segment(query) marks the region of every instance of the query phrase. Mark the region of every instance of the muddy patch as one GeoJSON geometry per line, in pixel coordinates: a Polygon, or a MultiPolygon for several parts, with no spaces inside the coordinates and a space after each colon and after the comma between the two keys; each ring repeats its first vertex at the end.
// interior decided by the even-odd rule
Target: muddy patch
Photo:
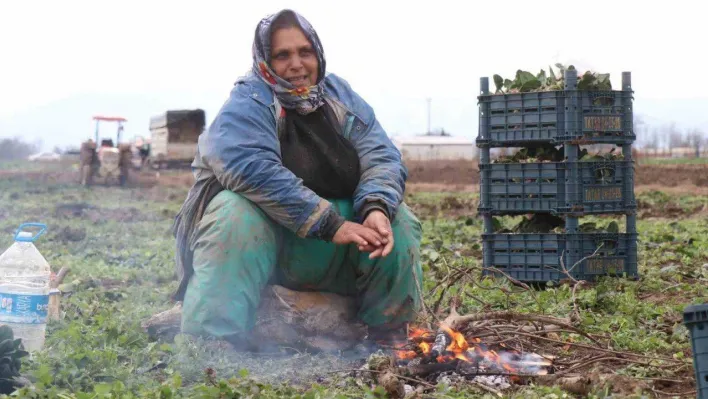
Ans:
{"type": "Polygon", "coordinates": [[[637,213],[640,218],[667,218],[674,219],[692,217],[703,213],[708,212],[708,203],[699,197],[687,196],[680,194],[671,194],[660,190],[648,191],[644,190],[637,194],[637,213]]]}
{"type": "Polygon", "coordinates": [[[172,187],[158,187],[160,186],[138,191],[133,191],[130,198],[139,201],[162,202],[183,202],[187,195],[187,190],[180,189],[172,187]]]}
{"type": "Polygon", "coordinates": [[[670,219],[691,217],[706,210],[704,205],[702,205],[686,208],[674,203],[656,204],[639,199],[637,202],[637,214],[639,218],[672,218],[670,219]]]}
{"type": "Polygon", "coordinates": [[[413,183],[457,184],[458,185],[474,185],[479,184],[479,171],[477,161],[407,161],[406,164],[409,172],[408,177],[408,182],[413,183]]]}
{"type": "MultiPolygon", "coordinates": [[[[405,161],[408,169],[408,183],[428,183],[442,185],[478,185],[480,181],[478,161],[405,161]]],[[[635,185],[659,185],[665,187],[675,187],[685,185],[701,187],[708,187],[708,165],[635,165],[635,185]]]]}
{"type": "Polygon", "coordinates": [[[82,227],[75,227],[66,226],[59,230],[55,235],[53,239],[64,243],[71,242],[78,242],[82,241],[86,238],[87,234],[86,229],[82,227]]]}
{"type": "Polygon", "coordinates": [[[635,185],[656,184],[666,187],[674,187],[684,185],[691,185],[699,187],[704,187],[708,186],[708,165],[641,165],[636,167],[635,180],[635,185]]]}
{"type": "Polygon", "coordinates": [[[152,221],[159,219],[154,215],[148,215],[133,207],[117,208],[103,208],[94,206],[84,202],[70,203],[60,204],[55,207],[54,216],[61,219],[82,219],[91,221],[93,223],[98,223],[110,221],[115,221],[127,223],[133,222],[152,221]]]}

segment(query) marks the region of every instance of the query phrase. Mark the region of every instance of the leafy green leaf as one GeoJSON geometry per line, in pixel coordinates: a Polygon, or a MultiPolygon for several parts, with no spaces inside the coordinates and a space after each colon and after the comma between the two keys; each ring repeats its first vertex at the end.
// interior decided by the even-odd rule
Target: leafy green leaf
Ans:
{"type": "Polygon", "coordinates": [[[619,227],[617,222],[615,221],[613,221],[609,223],[606,229],[607,232],[610,233],[619,233],[619,227]]]}
{"type": "Polygon", "coordinates": [[[496,87],[496,91],[497,93],[501,92],[504,85],[504,81],[502,77],[500,75],[496,74],[493,77],[494,82],[496,87]]]}
{"type": "Polygon", "coordinates": [[[101,383],[103,384],[96,384],[94,387],[94,392],[98,395],[105,396],[111,393],[112,386],[109,384],[101,383]]]}
{"type": "Polygon", "coordinates": [[[537,76],[536,75],[537,80],[543,84],[544,84],[547,82],[547,78],[545,70],[541,70],[537,76]]]}
{"type": "Polygon", "coordinates": [[[521,85],[521,89],[520,87],[521,92],[527,92],[540,88],[542,85],[541,81],[537,80],[533,79],[535,80],[531,80],[527,81],[521,85]]]}
{"type": "Polygon", "coordinates": [[[513,81],[509,79],[505,79],[503,84],[504,88],[508,91],[512,87],[513,83],[513,81]]]}
{"type": "Polygon", "coordinates": [[[517,70],[516,74],[516,78],[520,83],[522,85],[528,82],[536,80],[535,76],[529,72],[520,70],[517,70]]]}

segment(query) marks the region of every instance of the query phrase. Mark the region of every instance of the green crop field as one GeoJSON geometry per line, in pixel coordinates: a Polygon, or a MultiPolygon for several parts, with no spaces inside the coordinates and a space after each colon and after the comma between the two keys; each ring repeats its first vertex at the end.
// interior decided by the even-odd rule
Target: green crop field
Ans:
{"type": "MultiPolygon", "coordinates": [[[[169,229],[189,187],[159,185],[151,188],[81,187],[71,180],[31,178],[9,173],[0,176],[0,252],[11,245],[13,231],[23,222],[47,223],[48,231],[36,244],[55,272],[64,266],[72,269],[63,283],[60,319],[49,323],[45,348],[31,358],[24,357],[21,372],[31,383],[14,394],[21,398],[260,398],[283,397],[320,398],[391,398],[374,373],[354,373],[367,359],[285,349],[279,354],[252,354],[230,351],[222,344],[179,336],[172,340],[156,340],[141,329],[140,322],[173,306],[168,297],[178,284],[174,275],[174,240],[169,229]]],[[[456,398],[469,397],[559,398],[580,396],[597,398],[696,396],[688,329],[682,325],[682,310],[689,304],[708,302],[708,198],[699,195],[644,191],[638,194],[639,281],[613,277],[586,284],[571,281],[534,288],[505,279],[481,278],[481,219],[476,216],[477,197],[476,193],[414,193],[405,198],[423,223],[424,298],[427,306],[418,325],[434,327],[448,315],[453,298],[459,314],[488,315],[498,311],[510,315],[508,322],[497,322],[498,332],[483,323],[465,333],[467,337],[536,353],[553,353],[556,370],[572,369],[584,383],[580,391],[561,379],[517,376],[509,388],[496,391],[476,384],[420,382],[422,376],[404,380],[413,387],[420,387],[416,397],[456,398]],[[516,314],[555,317],[573,324],[550,332],[520,329],[522,317],[514,319],[516,314]]]]}

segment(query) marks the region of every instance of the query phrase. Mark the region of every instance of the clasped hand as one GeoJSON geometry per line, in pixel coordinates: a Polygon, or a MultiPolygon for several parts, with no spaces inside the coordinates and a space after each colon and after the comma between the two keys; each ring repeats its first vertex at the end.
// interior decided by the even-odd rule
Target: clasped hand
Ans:
{"type": "Polygon", "coordinates": [[[390,221],[382,211],[374,210],[368,214],[366,218],[362,224],[346,221],[337,231],[334,236],[332,241],[337,244],[356,244],[361,252],[370,252],[369,258],[385,257],[392,252],[394,241],[390,221]]]}

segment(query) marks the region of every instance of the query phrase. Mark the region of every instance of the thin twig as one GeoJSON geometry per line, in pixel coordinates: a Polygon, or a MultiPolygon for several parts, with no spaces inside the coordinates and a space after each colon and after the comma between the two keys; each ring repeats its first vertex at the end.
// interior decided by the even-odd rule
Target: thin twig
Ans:
{"type": "Polygon", "coordinates": [[[685,392],[675,393],[664,392],[659,390],[653,389],[652,390],[652,391],[658,394],[668,396],[692,396],[696,395],[697,391],[695,390],[685,392]]]}
{"type": "Polygon", "coordinates": [[[644,355],[627,352],[623,352],[615,351],[589,345],[577,343],[570,342],[566,342],[549,338],[538,336],[531,334],[523,333],[519,332],[516,334],[529,337],[540,340],[557,343],[558,344],[568,345],[587,349],[601,351],[601,352],[610,353],[622,356],[644,358],[652,360],[657,360],[664,361],[681,364],[683,364],[686,362],[679,361],[674,359],[644,355]]]}
{"type": "Polygon", "coordinates": [[[430,295],[429,293],[428,297],[433,297],[438,288],[444,284],[451,278],[457,275],[458,274],[463,274],[463,270],[459,270],[454,268],[449,268],[455,271],[453,272],[456,272],[452,274],[448,274],[445,278],[441,280],[430,290],[430,295]]]}
{"type": "Polygon", "coordinates": [[[588,339],[597,345],[601,345],[601,343],[580,329],[574,326],[567,320],[549,316],[500,311],[501,312],[494,312],[473,314],[456,317],[450,317],[449,320],[452,329],[459,329],[460,325],[475,321],[484,320],[491,320],[495,319],[511,321],[511,320],[534,321],[546,324],[555,325],[568,329],[588,339]]]}
{"type": "Polygon", "coordinates": [[[677,383],[686,384],[684,383],[688,383],[693,380],[691,379],[687,379],[681,380],[673,379],[658,377],[642,377],[632,376],[631,378],[640,380],[657,381],[666,382],[677,383]]]}
{"type": "Polygon", "coordinates": [[[465,295],[469,298],[474,300],[480,303],[481,305],[485,307],[489,307],[490,305],[484,301],[477,297],[473,295],[466,292],[465,291],[465,295]]]}
{"type": "Polygon", "coordinates": [[[596,363],[603,361],[609,360],[625,362],[634,363],[639,363],[633,360],[627,359],[618,358],[614,356],[602,356],[596,357],[591,359],[587,361],[583,361],[565,370],[560,371],[555,374],[559,375],[563,375],[590,365],[596,363]]]}
{"type": "Polygon", "coordinates": [[[485,270],[494,272],[502,274],[505,277],[511,282],[514,284],[519,286],[532,293],[535,298],[536,294],[534,290],[528,285],[510,276],[510,275],[499,269],[494,267],[481,267],[482,270],[485,270]]]}
{"type": "Polygon", "coordinates": [[[684,283],[679,283],[672,285],[668,287],[664,288],[661,290],[659,291],[662,293],[674,288],[681,286],[684,283]]]}
{"type": "Polygon", "coordinates": [[[459,276],[455,278],[454,279],[450,278],[451,281],[443,287],[442,291],[438,299],[434,305],[433,311],[437,316],[439,309],[440,305],[445,294],[449,288],[462,278],[462,276],[459,276]]]}
{"type": "MultiPolygon", "coordinates": [[[[423,291],[420,285],[419,279],[418,278],[418,274],[415,267],[412,268],[413,272],[414,278],[418,292],[425,318],[428,324],[428,328],[432,330],[432,324],[429,318],[430,312],[425,302],[423,291]]],[[[439,324],[439,320],[435,314],[432,314],[432,316],[439,324]]]]}
{"type": "Polygon", "coordinates": [[[573,310],[571,317],[571,321],[579,325],[582,320],[577,302],[576,295],[576,291],[578,287],[585,283],[582,281],[577,281],[573,286],[571,293],[571,298],[573,310]]]}
{"type": "Polygon", "coordinates": [[[497,376],[510,377],[529,378],[533,378],[542,376],[544,375],[536,374],[513,373],[505,372],[473,372],[465,373],[462,369],[455,372],[461,376],[497,376]]]}
{"type": "MultiPolygon", "coordinates": [[[[570,269],[566,270],[564,264],[563,258],[562,254],[561,257],[560,262],[563,267],[564,273],[575,283],[579,282],[569,274],[576,267],[586,260],[596,256],[597,252],[604,246],[604,242],[603,241],[596,249],[592,254],[581,259],[574,264],[570,269]]],[[[564,249],[563,254],[565,251],[564,249]]]]}

